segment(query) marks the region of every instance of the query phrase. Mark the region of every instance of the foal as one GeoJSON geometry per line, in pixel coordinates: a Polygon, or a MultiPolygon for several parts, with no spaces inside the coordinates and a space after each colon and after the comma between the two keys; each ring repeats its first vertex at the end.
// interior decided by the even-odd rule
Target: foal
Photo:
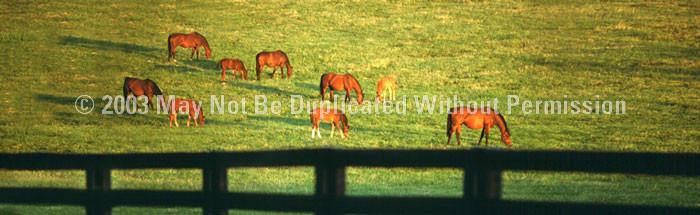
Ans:
{"type": "Polygon", "coordinates": [[[331,139],[334,135],[335,128],[342,129],[343,134],[343,138],[348,138],[349,127],[348,120],[346,116],[342,111],[332,108],[316,108],[310,115],[312,126],[312,138],[314,138],[316,133],[320,139],[321,138],[320,129],[320,121],[330,122],[332,127],[331,134],[331,139]]]}
{"type": "Polygon", "coordinates": [[[226,71],[231,68],[234,79],[236,78],[236,73],[241,73],[241,77],[245,80],[247,80],[248,74],[247,70],[244,65],[242,61],[238,59],[234,59],[224,58],[219,63],[219,65],[222,71],[222,78],[221,76],[222,81],[226,81],[226,71]]]}
{"type": "Polygon", "coordinates": [[[387,95],[391,101],[396,99],[396,95],[397,85],[396,78],[394,75],[390,75],[383,78],[378,81],[376,94],[375,101],[378,102],[385,100],[386,100],[387,95]]]}
{"type": "Polygon", "coordinates": [[[170,127],[172,127],[173,121],[178,128],[180,126],[177,122],[177,113],[188,113],[187,126],[188,128],[190,125],[190,120],[194,121],[195,126],[200,125],[204,126],[205,118],[203,114],[202,109],[194,100],[190,99],[175,99],[170,106],[170,113],[169,117],[170,123],[170,127]]]}

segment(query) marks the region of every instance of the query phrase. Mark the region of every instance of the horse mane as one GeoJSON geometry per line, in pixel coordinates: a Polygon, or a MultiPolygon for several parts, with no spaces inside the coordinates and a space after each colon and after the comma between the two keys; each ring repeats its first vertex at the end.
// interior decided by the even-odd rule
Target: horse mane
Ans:
{"type": "Polygon", "coordinates": [[[205,36],[204,36],[198,32],[192,32],[192,34],[196,35],[202,38],[202,41],[205,48],[210,50],[210,48],[207,40],[205,36]]]}
{"type": "Polygon", "coordinates": [[[359,82],[352,74],[348,73],[345,74],[353,79],[350,80],[353,80],[357,85],[356,89],[355,87],[356,92],[358,92],[364,96],[364,94],[362,90],[361,84],[359,82]]]}
{"type": "Polygon", "coordinates": [[[128,96],[128,95],[131,91],[129,87],[129,81],[134,78],[129,77],[125,77],[124,79],[123,90],[123,95],[125,100],[128,96]]]}
{"type": "Polygon", "coordinates": [[[496,114],[500,119],[503,123],[506,131],[508,134],[509,135],[511,135],[511,133],[504,118],[500,113],[496,113],[496,114]]]}
{"type": "Polygon", "coordinates": [[[154,94],[157,95],[163,95],[163,94],[161,90],[155,82],[150,79],[147,79],[143,81],[145,81],[145,82],[153,85],[154,94]]]}
{"type": "Polygon", "coordinates": [[[344,125],[345,126],[349,128],[349,122],[345,114],[346,113],[340,113],[340,120],[344,125]]]}

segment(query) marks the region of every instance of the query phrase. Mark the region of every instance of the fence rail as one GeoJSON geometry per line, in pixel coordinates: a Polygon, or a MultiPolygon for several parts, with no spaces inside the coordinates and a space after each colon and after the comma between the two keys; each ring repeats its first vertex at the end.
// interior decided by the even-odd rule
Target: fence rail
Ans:
{"type": "Polygon", "coordinates": [[[313,212],[317,214],[371,213],[434,214],[491,213],[503,214],[518,213],[564,213],[579,214],[602,213],[661,213],[700,214],[700,208],[576,203],[513,201],[501,199],[501,171],[509,170],[587,172],[687,176],[700,176],[700,154],[583,152],[545,151],[510,151],[477,149],[467,150],[349,150],[313,149],[306,150],[211,153],[92,154],[0,154],[0,169],[19,170],[84,170],[86,174],[86,189],[22,188],[0,188],[0,203],[27,204],[60,204],[85,206],[87,214],[110,214],[113,206],[182,207],[202,207],[204,214],[226,214],[229,209],[276,211],[313,212]],[[463,197],[358,197],[345,195],[346,167],[460,168],[464,170],[463,197]],[[240,193],[228,192],[227,169],[239,167],[283,167],[288,166],[310,166],[315,168],[315,195],[240,193]],[[157,169],[201,169],[203,178],[202,191],[111,190],[111,169],[157,169]]]}

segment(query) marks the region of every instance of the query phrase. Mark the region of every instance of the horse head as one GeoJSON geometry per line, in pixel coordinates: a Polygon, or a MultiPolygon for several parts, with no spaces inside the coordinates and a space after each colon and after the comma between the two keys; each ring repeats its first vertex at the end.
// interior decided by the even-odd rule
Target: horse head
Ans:
{"type": "Polygon", "coordinates": [[[362,97],[364,97],[362,92],[359,92],[357,95],[357,101],[359,105],[363,105],[362,104],[364,100],[364,98],[362,97]]]}
{"type": "Polygon", "coordinates": [[[209,46],[207,45],[209,44],[205,44],[204,49],[205,47],[205,55],[207,59],[210,59],[211,57],[211,50],[209,46]]]}

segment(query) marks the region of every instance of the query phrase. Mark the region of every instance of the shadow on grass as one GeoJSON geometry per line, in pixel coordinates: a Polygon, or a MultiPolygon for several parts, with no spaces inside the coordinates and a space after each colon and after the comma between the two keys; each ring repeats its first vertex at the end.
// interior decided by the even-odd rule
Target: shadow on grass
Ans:
{"type": "Polygon", "coordinates": [[[48,94],[37,94],[36,93],[35,98],[40,101],[54,103],[54,104],[69,105],[74,105],[76,98],[74,97],[59,96],[48,94]]]}
{"type": "Polygon", "coordinates": [[[154,66],[155,69],[186,73],[193,73],[197,72],[210,73],[214,70],[214,73],[219,74],[220,70],[217,62],[209,60],[184,60],[186,61],[170,62],[163,64],[158,64],[154,66]]]}
{"type": "Polygon", "coordinates": [[[17,210],[7,209],[0,209],[0,214],[9,215],[19,215],[22,214],[16,211],[17,210]]]}
{"type": "Polygon", "coordinates": [[[296,86],[300,88],[303,88],[311,90],[316,92],[320,91],[319,86],[320,85],[317,85],[309,83],[297,83],[299,82],[295,83],[295,87],[296,86]]]}
{"type": "Polygon", "coordinates": [[[75,112],[58,112],[54,113],[54,118],[58,121],[72,125],[107,125],[111,126],[118,125],[142,125],[163,126],[167,126],[168,120],[168,116],[163,114],[155,114],[151,113],[147,114],[101,114],[98,109],[89,114],[82,114],[75,112]]]}
{"type": "Polygon", "coordinates": [[[139,54],[150,57],[157,58],[162,58],[166,56],[158,56],[153,52],[161,52],[166,55],[166,51],[162,49],[155,48],[139,45],[121,42],[116,42],[104,40],[99,40],[80,37],[72,36],[64,36],[60,38],[59,44],[93,49],[101,50],[108,50],[119,51],[127,53],[134,53],[139,54]]]}
{"type": "Polygon", "coordinates": [[[248,118],[252,120],[265,122],[266,123],[285,123],[294,126],[311,126],[311,123],[309,119],[302,119],[287,117],[278,116],[256,115],[252,115],[248,117],[248,118]]]}
{"type": "Polygon", "coordinates": [[[296,93],[287,91],[272,87],[256,84],[246,83],[245,81],[241,81],[241,82],[236,83],[236,86],[242,87],[251,90],[257,91],[261,93],[268,94],[276,94],[282,96],[289,96],[298,94],[300,93],[296,93]]]}

